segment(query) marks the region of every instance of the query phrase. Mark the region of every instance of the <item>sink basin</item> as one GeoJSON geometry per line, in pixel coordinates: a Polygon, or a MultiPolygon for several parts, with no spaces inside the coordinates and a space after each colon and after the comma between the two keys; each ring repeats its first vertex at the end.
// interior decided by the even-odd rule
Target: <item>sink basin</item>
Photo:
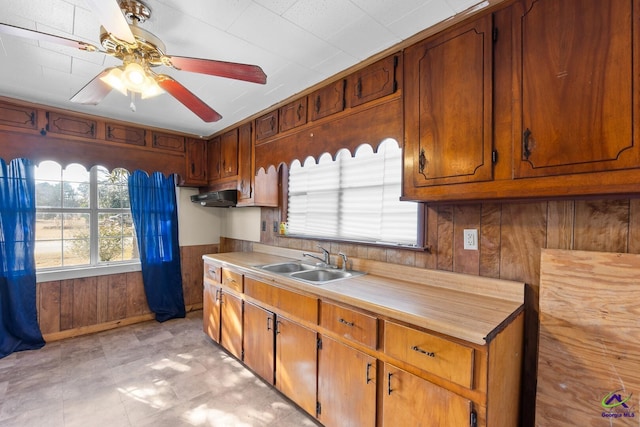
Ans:
{"type": "Polygon", "coordinates": [[[308,281],[313,282],[325,282],[333,280],[351,277],[354,275],[350,272],[338,270],[318,269],[314,269],[316,270],[311,270],[292,273],[291,277],[308,281]]]}
{"type": "Polygon", "coordinates": [[[290,273],[294,272],[303,271],[315,268],[314,266],[304,264],[297,262],[285,262],[281,263],[270,264],[257,267],[270,272],[277,273],[290,273]]]}
{"type": "Polygon", "coordinates": [[[278,274],[315,285],[320,285],[335,281],[363,275],[363,272],[338,270],[334,268],[307,264],[297,261],[287,261],[289,262],[276,263],[256,266],[258,269],[278,274]]]}

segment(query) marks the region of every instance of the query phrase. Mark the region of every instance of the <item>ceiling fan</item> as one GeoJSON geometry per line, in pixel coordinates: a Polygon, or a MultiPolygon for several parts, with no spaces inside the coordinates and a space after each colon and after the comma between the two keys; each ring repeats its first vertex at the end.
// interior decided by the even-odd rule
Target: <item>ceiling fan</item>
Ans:
{"type": "Polygon", "coordinates": [[[85,42],[0,23],[0,33],[59,44],[91,52],[99,52],[110,55],[122,60],[122,66],[106,68],[90,81],[71,98],[71,102],[95,105],[102,101],[114,88],[125,94],[130,93],[132,98],[131,108],[135,111],[134,99],[137,93],[143,99],[157,95],[166,91],[199,117],[206,122],[215,122],[223,117],[185,87],[170,76],[153,72],[152,68],[163,65],[179,70],[240,80],[262,84],[266,84],[266,75],[259,66],[253,65],[170,55],[165,54],[165,45],[158,37],[138,26],[151,17],[151,10],[139,0],[85,0],[93,12],[101,18],[100,41],[102,49],[85,42]]]}

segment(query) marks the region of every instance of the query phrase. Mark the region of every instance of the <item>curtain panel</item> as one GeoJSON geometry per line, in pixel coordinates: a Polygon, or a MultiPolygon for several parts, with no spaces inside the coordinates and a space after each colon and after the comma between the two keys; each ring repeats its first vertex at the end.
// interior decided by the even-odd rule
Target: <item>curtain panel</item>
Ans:
{"type": "Polygon", "coordinates": [[[161,322],[174,318],[185,317],[186,313],[183,294],[178,235],[177,207],[175,191],[175,177],[171,174],[167,179],[160,171],[148,176],[145,172],[138,170],[131,174],[128,181],[131,210],[139,248],[144,288],[149,308],[156,314],[156,320],[161,322]]]}
{"type": "Polygon", "coordinates": [[[8,165],[0,158],[0,359],[16,351],[35,349],[41,348],[45,343],[40,330],[37,318],[36,295],[36,280],[34,250],[35,244],[35,190],[34,167],[27,159],[14,159],[8,165]]]}

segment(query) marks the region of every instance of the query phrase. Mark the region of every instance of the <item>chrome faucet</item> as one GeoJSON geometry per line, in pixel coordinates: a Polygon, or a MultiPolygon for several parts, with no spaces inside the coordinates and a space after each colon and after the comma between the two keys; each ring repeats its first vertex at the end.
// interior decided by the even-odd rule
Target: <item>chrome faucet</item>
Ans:
{"type": "Polygon", "coordinates": [[[330,266],[330,255],[329,251],[322,247],[318,245],[318,248],[322,250],[323,254],[323,259],[318,256],[314,255],[310,253],[304,253],[301,255],[308,257],[310,257],[316,259],[320,261],[326,266],[330,266]]]}
{"type": "Polygon", "coordinates": [[[339,252],[338,256],[342,257],[342,270],[345,271],[347,270],[347,259],[348,261],[347,255],[342,252],[339,252]]]}

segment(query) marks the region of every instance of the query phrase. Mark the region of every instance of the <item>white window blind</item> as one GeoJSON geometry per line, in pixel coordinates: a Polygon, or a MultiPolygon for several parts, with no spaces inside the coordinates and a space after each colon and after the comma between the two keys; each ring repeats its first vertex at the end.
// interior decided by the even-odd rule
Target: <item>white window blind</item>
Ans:
{"type": "Polygon", "coordinates": [[[288,232],[293,235],[332,238],[359,241],[415,245],[417,241],[418,207],[416,203],[400,201],[402,178],[402,151],[394,139],[384,140],[375,153],[370,145],[361,145],[352,158],[348,150],[339,151],[335,161],[327,154],[323,155],[316,164],[314,159],[309,158],[302,165],[297,161],[292,164],[289,174],[288,232]]]}

